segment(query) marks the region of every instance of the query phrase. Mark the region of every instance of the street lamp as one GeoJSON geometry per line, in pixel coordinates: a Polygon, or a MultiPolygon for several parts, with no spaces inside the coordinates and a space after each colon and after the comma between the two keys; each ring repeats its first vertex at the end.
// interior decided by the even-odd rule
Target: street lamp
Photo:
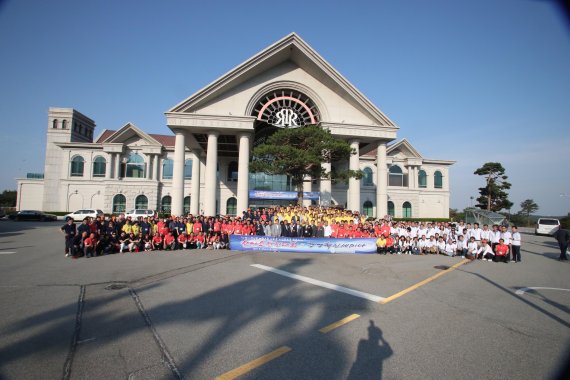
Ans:
{"type": "Polygon", "coordinates": [[[474,207],[473,206],[473,201],[474,197],[472,196],[470,196],[470,208],[474,207]]]}

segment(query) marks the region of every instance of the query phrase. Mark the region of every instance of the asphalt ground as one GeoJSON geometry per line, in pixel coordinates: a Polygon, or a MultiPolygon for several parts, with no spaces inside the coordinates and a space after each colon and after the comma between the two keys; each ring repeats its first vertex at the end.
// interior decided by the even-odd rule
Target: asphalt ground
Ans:
{"type": "Polygon", "coordinates": [[[522,263],[506,264],[479,261],[463,264],[460,259],[440,256],[243,253],[228,251],[189,251],[122,254],[75,260],[64,257],[60,222],[47,223],[0,221],[0,378],[5,379],[126,379],[210,379],[218,377],[252,379],[454,379],[458,378],[513,379],[553,378],[568,359],[566,354],[570,341],[570,263],[556,261],[559,251],[553,238],[523,234],[522,263]],[[382,297],[385,301],[376,302],[261,269],[266,267],[382,297]],[[534,287],[554,289],[524,289],[534,287]]]}

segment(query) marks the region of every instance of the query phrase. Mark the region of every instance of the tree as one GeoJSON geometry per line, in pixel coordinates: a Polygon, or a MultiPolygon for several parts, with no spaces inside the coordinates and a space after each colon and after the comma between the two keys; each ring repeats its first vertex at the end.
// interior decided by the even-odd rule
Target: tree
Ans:
{"type": "Polygon", "coordinates": [[[505,174],[505,170],[500,163],[492,162],[487,162],[480,168],[475,171],[474,174],[484,176],[486,181],[486,186],[478,189],[481,195],[477,199],[478,204],[475,206],[490,211],[499,211],[503,209],[510,209],[514,204],[508,200],[508,194],[505,190],[511,189],[511,184],[505,180],[509,179],[505,174]]]}
{"type": "Polygon", "coordinates": [[[280,129],[268,138],[265,143],[258,146],[252,151],[252,161],[250,165],[250,172],[263,172],[267,174],[278,174],[290,176],[297,189],[297,201],[301,206],[303,197],[303,182],[307,176],[314,178],[328,178],[347,181],[350,177],[359,178],[363,175],[361,171],[343,170],[336,170],[332,173],[324,171],[322,164],[328,162],[333,162],[341,160],[348,160],[350,156],[356,153],[347,142],[334,138],[329,130],[313,125],[308,125],[304,127],[280,129]]]}
{"type": "Polygon", "coordinates": [[[527,214],[526,215],[526,221],[527,227],[530,223],[530,214],[536,212],[539,208],[539,206],[532,199],[528,199],[523,201],[520,205],[521,209],[521,213],[527,214]]]}
{"type": "Polygon", "coordinates": [[[17,193],[15,190],[10,191],[8,190],[4,190],[0,195],[0,206],[5,207],[16,207],[17,193]]]}

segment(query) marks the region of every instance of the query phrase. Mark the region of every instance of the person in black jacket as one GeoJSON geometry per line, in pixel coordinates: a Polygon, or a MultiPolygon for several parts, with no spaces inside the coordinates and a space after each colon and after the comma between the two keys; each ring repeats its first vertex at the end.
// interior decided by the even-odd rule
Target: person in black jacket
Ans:
{"type": "Polygon", "coordinates": [[[557,260],[562,261],[568,260],[566,253],[570,240],[570,234],[567,229],[566,231],[560,227],[554,234],[554,237],[558,242],[560,249],[561,253],[559,259],[557,260]]]}

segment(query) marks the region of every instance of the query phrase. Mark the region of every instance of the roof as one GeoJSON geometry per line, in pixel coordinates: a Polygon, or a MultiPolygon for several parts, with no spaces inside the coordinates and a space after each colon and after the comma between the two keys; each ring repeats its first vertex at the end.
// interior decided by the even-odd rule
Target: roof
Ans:
{"type": "MultiPolygon", "coordinates": [[[[175,136],[173,135],[150,134],[149,134],[147,134],[159,142],[162,146],[169,147],[175,147],[175,136]]],[[[114,130],[109,130],[105,129],[95,142],[98,143],[104,143],[113,135],[118,131],[114,130]]]]}

